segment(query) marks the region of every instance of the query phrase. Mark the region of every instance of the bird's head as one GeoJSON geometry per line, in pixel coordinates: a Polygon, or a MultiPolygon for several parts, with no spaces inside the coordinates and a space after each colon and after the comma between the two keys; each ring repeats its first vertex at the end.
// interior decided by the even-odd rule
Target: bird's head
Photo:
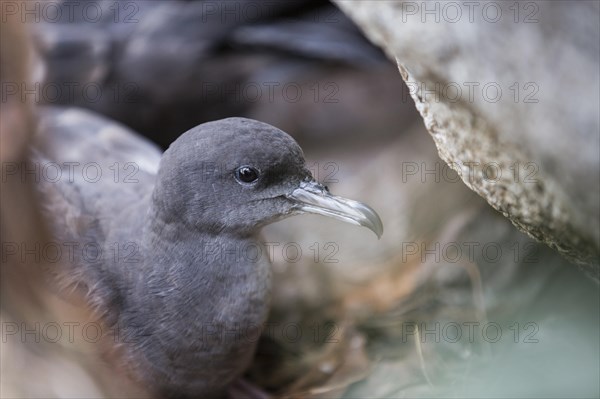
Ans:
{"type": "Polygon", "coordinates": [[[363,203],[330,194],[327,188],[318,183],[306,168],[302,150],[292,137],[282,131],[267,124],[244,118],[230,118],[200,125],[186,132],[175,141],[163,155],[153,196],[154,202],[166,218],[178,219],[201,230],[242,235],[252,235],[265,225],[289,216],[306,212],[324,215],[369,228],[379,237],[383,231],[382,221],[374,210],[363,203]]]}

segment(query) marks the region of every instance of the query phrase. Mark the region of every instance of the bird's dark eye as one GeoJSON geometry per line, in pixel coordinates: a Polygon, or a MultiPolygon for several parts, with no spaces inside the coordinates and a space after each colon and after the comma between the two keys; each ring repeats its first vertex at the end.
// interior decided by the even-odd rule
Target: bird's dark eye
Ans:
{"type": "Polygon", "coordinates": [[[241,166],[235,171],[235,176],[237,180],[243,183],[252,183],[258,180],[259,174],[258,169],[248,166],[241,166]]]}

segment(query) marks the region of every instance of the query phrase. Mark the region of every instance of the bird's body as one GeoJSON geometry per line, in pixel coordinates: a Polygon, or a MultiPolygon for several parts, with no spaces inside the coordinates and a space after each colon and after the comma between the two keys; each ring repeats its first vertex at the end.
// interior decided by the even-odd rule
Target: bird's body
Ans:
{"type": "Polygon", "coordinates": [[[145,263],[152,262],[151,270],[146,276],[135,281],[133,299],[123,311],[119,319],[121,337],[126,340],[128,356],[135,361],[137,372],[144,375],[143,379],[159,382],[158,388],[162,396],[200,395],[217,394],[243,372],[249,364],[269,309],[270,271],[268,260],[262,259],[254,263],[244,258],[222,259],[220,255],[210,256],[204,248],[228,247],[235,249],[254,242],[254,238],[234,239],[229,238],[224,243],[221,237],[207,237],[192,230],[178,232],[161,222],[151,227],[152,232],[144,234],[145,263]]]}
{"type": "Polygon", "coordinates": [[[162,155],[154,146],[122,127],[84,111],[50,109],[43,112],[34,150],[34,158],[42,172],[51,163],[62,169],[61,179],[50,179],[43,173],[39,186],[47,215],[57,239],[75,248],[64,269],[56,273],[63,283],[87,289],[87,298],[99,311],[104,321],[117,334],[114,338],[123,362],[134,378],[161,397],[219,397],[249,364],[269,309],[270,285],[270,266],[268,256],[258,237],[261,226],[285,217],[306,211],[324,214],[369,227],[380,234],[380,222],[372,210],[359,203],[333,196],[314,182],[305,167],[302,151],[291,137],[267,124],[240,118],[233,118],[201,125],[185,133],[162,155]]]}
{"type": "Polygon", "coordinates": [[[168,396],[220,394],[219,386],[224,388],[248,366],[269,308],[270,270],[268,258],[245,253],[263,245],[257,237],[214,234],[175,223],[155,210],[152,198],[161,153],[129,131],[87,112],[76,110],[48,109],[41,114],[41,136],[37,137],[36,157],[42,177],[40,183],[45,209],[57,237],[63,243],[71,243],[73,261],[68,274],[59,276],[66,285],[75,284],[89,291],[88,297],[103,316],[124,356],[124,364],[144,384],[150,383],[164,396],[168,396]],[[62,167],[61,179],[45,179],[43,173],[50,174],[50,163],[62,167]]]}

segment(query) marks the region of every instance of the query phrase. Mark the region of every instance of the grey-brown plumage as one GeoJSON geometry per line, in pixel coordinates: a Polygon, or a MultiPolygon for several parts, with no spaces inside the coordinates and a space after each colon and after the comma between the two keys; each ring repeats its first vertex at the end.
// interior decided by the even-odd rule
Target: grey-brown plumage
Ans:
{"type": "Polygon", "coordinates": [[[162,156],[156,148],[122,127],[84,111],[48,109],[43,112],[34,155],[42,164],[51,160],[74,173],[56,181],[42,180],[40,187],[52,226],[59,239],[82,244],[66,273],[59,273],[62,281],[88,288],[90,302],[98,308],[106,322],[116,330],[124,362],[135,378],[160,396],[189,397],[218,397],[249,364],[269,308],[270,273],[268,256],[257,237],[262,226],[288,216],[304,212],[320,213],[370,228],[380,236],[383,227],[375,212],[363,204],[332,195],[315,181],[304,165],[302,150],[289,135],[269,125],[244,118],[231,118],[201,125],[180,136],[162,156]],[[84,253],[83,245],[91,242],[94,254],[84,253]],[[98,179],[97,169],[103,173],[98,179]]]}

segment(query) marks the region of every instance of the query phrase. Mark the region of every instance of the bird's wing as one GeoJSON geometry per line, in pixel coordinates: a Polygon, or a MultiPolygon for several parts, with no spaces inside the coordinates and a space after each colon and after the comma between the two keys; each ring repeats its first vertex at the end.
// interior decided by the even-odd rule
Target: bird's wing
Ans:
{"type": "Polygon", "coordinates": [[[67,267],[56,272],[64,285],[84,286],[91,295],[92,302],[105,309],[107,298],[118,298],[118,284],[108,270],[107,257],[112,255],[106,240],[115,227],[123,223],[123,216],[135,212],[144,213],[136,205],[152,191],[161,156],[160,149],[124,126],[88,111],[74,108],[40,107],[38,128],[32,144],[32,166],[28,167],[31,175],[36,178],[41,207],[57,242],[63,251],[62,263],[67,267]]]}
{"type": "Polygon", "coordinates": [[[139,170],[147,174],[153,175],[157,173],[162,152],[158,147],[133,131],[118,123],[87,110],[76,108],[46,107],[39,107],[39,127],[34,140],[34,145],[46,158],[58,163],[71,162],[108,164],[133,162],[139,166],[139,170]]]}

